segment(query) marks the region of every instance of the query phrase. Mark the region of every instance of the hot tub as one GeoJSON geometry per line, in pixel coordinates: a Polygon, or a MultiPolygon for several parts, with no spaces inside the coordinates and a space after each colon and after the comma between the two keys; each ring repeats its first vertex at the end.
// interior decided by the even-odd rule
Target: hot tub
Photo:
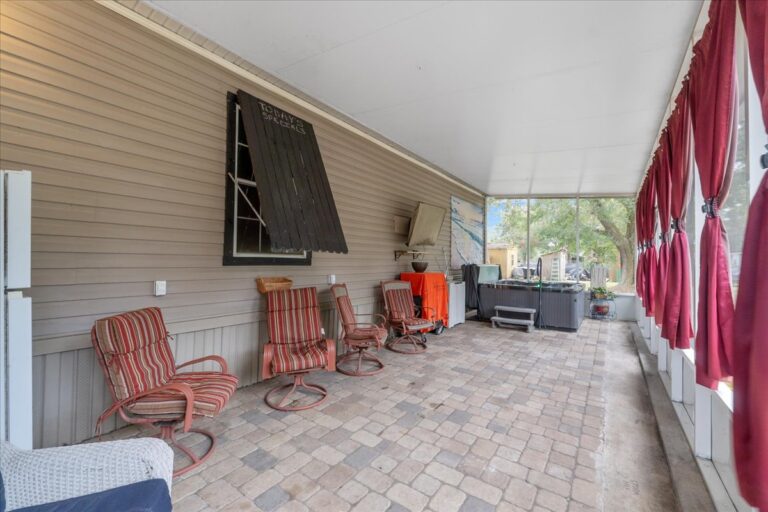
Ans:
{"type": "Polygon", "coordinates": [[[507,280],[479,284],[479,297],[480,301],[479,316],[484,319],[489,319],[496,314],[494,309],[496,305],[532,308],[538,311],[535,325],[544,328],[574,331],[578,330],[584,318],[584,308],[585,294],[583,286],[577,283],[567,282],[543,282],[541,286],[541,308],[539,312],[539,281],[507,280]]]}

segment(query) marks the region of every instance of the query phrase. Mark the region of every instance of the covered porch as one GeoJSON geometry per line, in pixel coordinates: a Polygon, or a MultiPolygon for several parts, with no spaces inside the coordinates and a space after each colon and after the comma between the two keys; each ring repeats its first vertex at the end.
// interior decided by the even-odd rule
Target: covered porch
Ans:
{"type": "Polygon", "coordinates": [[[89,500],[95,510],[132,510],[134,499],[148,510],[531,512],[637,511],[754,512],[768,507],[767,295],[768,213],[766,63],[768,0],[413,2],[106,0],[1,0],[0,25],[0,511],[54,512],[89,500]]]}
{"type": "MultiPolygon", "coordinates": [[[[289,414],[268,408],[263,397],[273,383],[258,384],[239,389],[222,416],[198,423],[218,434],[217,452],[204,466],[176,480],[173,489],[174,510],[385,511],[389,510],[480,511],[550,510],[554,511],[625,510],[670,511],[679,506],[629,322],[607,323],[587,320],[576,334],[540,330],[534,333],[492,328],[486,323],[470,322],[429,339],[429,357],[415,359],[384,350],[380,355],[388,370],[374,377],[353,380],[337,373],[318,374],[314,381],[328,388],[331,399],[313,410],[289,414]]],[[[110,433],[105,439],[120,439],[137,435],[135,426],[110,433]]],[[[699,510],[713,510],[710,502],[702,499],[699,510]]],[[[703,490],[701,481],[686,482],[687,492],[697,485],[703,490]]]]}

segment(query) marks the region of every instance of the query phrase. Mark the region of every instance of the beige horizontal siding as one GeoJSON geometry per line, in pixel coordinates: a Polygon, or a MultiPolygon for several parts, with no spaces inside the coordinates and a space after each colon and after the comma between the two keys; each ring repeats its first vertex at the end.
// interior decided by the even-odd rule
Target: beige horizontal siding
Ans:
{"type": "MultiPolygon", "coordinates": [[[[264,300],[255,290],[255,277],[287,274],[300,286],[318,286],[327,330],[336,331],[326,280],[327,273],[348,284],[355,307],[364,312],[379,310],[379,282],[409,268],[409,257],[395,263],[392,251],[404,248],[405,237],[394,233],[393,216],[410,216],[419,200],[449,208],[451,194],[478,202],[482,198],[355,133],[306,110],[92,2],[4,1],[0,16],[0,168],[27,169],[33,173],[32,278],[35,396],[35,445],[47,446],[81,440],[91,435],[94,419],[110,401],[90,346],[89,329],[99,317],[147,306],[161,306],[175,339],[173,348],[180,361],[218,352],[234,363],[243,385],[258,381],[259,346],[264,343],[264,300]],[[313,123],[349,248],[347,255],[314,253],[311,267],[222,267],[226,138],[226,92],[243,89],[313,123]],[[153,297],[153,280],[167,280],[168,295],[153,297]]],[[[443,270],[443,251],[450,257],[450,222],[447,215],[436,247],[429,248],[427,258],[433,270],[443,270]]]]}

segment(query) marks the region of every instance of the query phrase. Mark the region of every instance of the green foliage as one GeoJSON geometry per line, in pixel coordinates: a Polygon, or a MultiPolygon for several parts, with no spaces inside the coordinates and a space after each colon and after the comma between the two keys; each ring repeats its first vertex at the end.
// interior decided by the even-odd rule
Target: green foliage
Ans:
{"type": "Polygon", "coordinates": [[[594,299],[615,299],[615,294],[605,288],[601,287],[595,287],[590,290],[591,296],[594,299]]]}

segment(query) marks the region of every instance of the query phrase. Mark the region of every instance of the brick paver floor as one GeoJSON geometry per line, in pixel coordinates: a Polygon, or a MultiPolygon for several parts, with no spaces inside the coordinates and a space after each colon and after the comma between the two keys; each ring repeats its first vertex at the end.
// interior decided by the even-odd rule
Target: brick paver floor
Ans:
{"type": "MultiPolygon", "coordinates": [[[[327,386],[331,397],[319,408],[297,413],[276,412],[265,405],[263,398],[274,380],[240,389],[219,418],[197,422],[219,435],[216,452],[204,466],[174,481],[173,496],[176,511],[221,510],[303,511],[491,511],[582,511],[602,509],[601,465],[605,403],[603,390],[606,343],[613,337],[630,337],[629,324],[586,321],[578,333],[493,329],[487,324],[471,322],[431,337],[426,354],[408,356],[382,350],[379,355],[387,366],[379,376],[356,378],[336,373],[317,373],[307,380],[327,386]]],[[[132,435],[128,428],[112,437],[132,435]]]]}

